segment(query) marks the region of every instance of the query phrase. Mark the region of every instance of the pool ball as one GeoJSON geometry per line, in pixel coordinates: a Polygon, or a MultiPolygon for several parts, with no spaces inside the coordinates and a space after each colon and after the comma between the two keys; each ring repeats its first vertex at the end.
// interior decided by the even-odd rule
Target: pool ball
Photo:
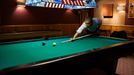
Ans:
{"type": "Polygon", "coordinates": [[[56,46],[56,43],[54,42],[51,44],[54,46],[56,46]]]}
{"type": "Polygon", "coordinates": [[[42,46],[46,45],[44,44],[46,43],[42,42],[42,46]]]}

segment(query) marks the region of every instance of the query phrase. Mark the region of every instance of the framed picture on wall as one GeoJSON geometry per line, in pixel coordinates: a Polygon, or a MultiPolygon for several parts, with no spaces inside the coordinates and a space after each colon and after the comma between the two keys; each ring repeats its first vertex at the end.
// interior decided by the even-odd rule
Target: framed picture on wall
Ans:
{"type": "Polygon", "coordinates": [[[129,1],[128,6],[128,18],[134,18],[134,0],[127,0],[129,1]]]}

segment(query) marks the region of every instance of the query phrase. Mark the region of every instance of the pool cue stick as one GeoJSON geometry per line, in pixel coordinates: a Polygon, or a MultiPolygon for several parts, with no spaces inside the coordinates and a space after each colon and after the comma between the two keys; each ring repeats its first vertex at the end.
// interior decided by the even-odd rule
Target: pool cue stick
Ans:
{"type": "MultiPolygon", "coordinates": [[[[74,39],[76,40],[89,36],[93,35],[92,34],[88,34],[83,36],[77,37],[74,39]]],[[[62,41],[61,43],[69,42],[71,40],[64,40],[66,41],[62,41]]]]}

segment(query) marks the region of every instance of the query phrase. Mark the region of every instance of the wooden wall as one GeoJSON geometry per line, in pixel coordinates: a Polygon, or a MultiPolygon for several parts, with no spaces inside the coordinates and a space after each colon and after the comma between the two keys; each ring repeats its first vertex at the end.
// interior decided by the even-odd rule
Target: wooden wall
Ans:
{"type": "Polygon", "coordinates": [[[75,33],[75,32],[79,26],[78,24],[47,24],[45,25],[17,25],[19,26],[13,25],[6,25],[0,26],[0,34],[15,33],[30,32],[45,31],[61,31],[65,34],[62,35],[68,34],[66,35],[70,35],[74,33],[75,33]]]}
{"type": "Polygon", "coordinates": [[[78,27],[79,27],[81,23],[80,22],[82,16],[84,16],[83,13],[87,12],[89,16],[93,16],[93,9],[89,9],[85,11],[78,10],[64,9],[49,8],[37,7],[17,7],[17,0],[0,0],[1,5],[0,8],[0,36],[3,40],[5,38],[9,39],[12,37],[9,37],[9,36],[13,36],[13,39],[14,38],[24,38],[28,36],[28,37],[32,37],[41,36],[45,34],[41,32],[45,32],[48,31],[47,34],[51,34],[50,36],[60,36],[69,35],[73,35],[78,27]],[[52,34],[53,32],[55,34],[52,34]],[[14,36],[18,36],[16,37],[14,37],[14,36]],[[6,35],[10,35],[8,36],[6,35]],[[30,33],[32,34],[29,34],[30,33]]]}
{"type": "Polygon", "coordinates": [[[24,7],[17,7],[17,3],[15,2],[18,0],[2,0],[0,1],[1,5],[0,11],[1,15],[1,25],[17,25],[24,24],[22,25],[27,24],[33,24],[31,25],[36,24],[78,24],[79,22],[79,15],[77,10],[73,10],[61,9],[51,8],[35,7],[26,7],[28,6],[24,7]]]}
{"type": "Polygon", "coordinates": [[[133,38],[134,38],[134,26],[132,25],[102,25],[100,29],[101,31],[105,31],[105,33],[103,33],[103,35],[110,36],[111,33],[115,31],[126,31],[128,36],[128,37],[133,38]]]}
{"type": "Polygon", "coordinates": [[[0,41],[20,40],[32,38],[38,38],[44,36],[50,37],[57,36],[70,36],[74,34],[75,33],[79,26],[79,24],[46,24],[44,25],[4,25],[0,26],[0,41]]]}

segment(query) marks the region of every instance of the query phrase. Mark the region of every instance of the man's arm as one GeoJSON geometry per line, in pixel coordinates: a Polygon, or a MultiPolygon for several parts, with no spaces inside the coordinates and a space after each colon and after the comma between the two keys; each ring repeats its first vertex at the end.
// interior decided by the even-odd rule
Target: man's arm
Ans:
{"type": "Polygon", "coordinates": [[[76,40],[74,39],[80,34],[76,32],[73,37],[73,39],[72,37],[70,41],[76,40]]]}
{"type": "Polygon", "coordinates": [[[75,39],[78,35],[82,33],[83,30],[87,27],[85,23],[83,23],[78,29],[74,35],[72,39],[71,37],[71,40],[70,41],[76,40],[75,39]]]}

